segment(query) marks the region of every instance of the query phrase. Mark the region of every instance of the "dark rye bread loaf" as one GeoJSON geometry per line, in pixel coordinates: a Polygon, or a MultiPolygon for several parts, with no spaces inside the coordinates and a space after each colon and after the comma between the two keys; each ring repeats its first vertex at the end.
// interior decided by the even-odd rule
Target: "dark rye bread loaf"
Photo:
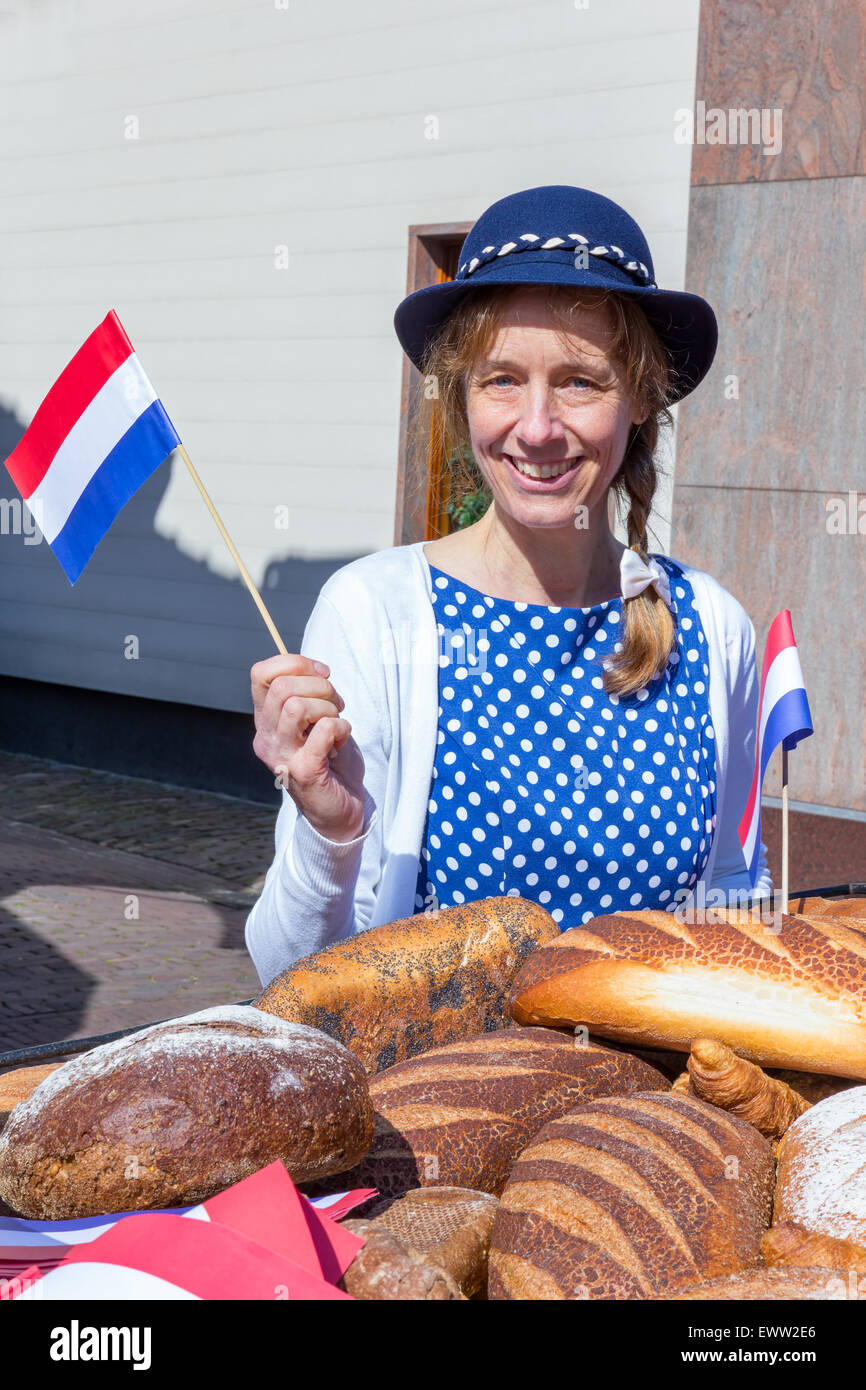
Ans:
{"type": "Polygon", "coordinates": [[[516,975],[511,1002],[512,1018],[524,1024],[585,1024],[593,1035],[643,1047],[670,1048],[687,1052],[694,1036],[718,1038],[745,1058],[764,1066],[866,1079],[866,936],[833,919],[815,921],[784,915],[779,932],[757,919],[689,925],[662,911],[643,911],[600,916],[566,932],[531,956],[516,975]]]}
{"type": "Polygon", "coordinates": [[[492,1300],[647,1299],[671,1289],[760,1263],[760,1240],[770,1221],[774,1160],[769,1142],[750,1125],[704,1102],[674,1094],[643,1094],[599,1098],[559,1116],[542,1130],[514,1164],[495,1219],[490,1254],[488,1292],[492,1300]]]}
{"type": "Polygon", "coordinates": [[[358,1055],[372,1074],[452,1040],[503,1027],[509,1020],[507,998],[518,966],[538,947],[559,936],[559,927],[542,906],[520,897],[504,896],[477,900],[428,915],[423,913],[364,931],[296,963],[270,983],[254,1003],[259,1009],[321,1029],[358,1055]]]}
{"type": "Polygon", "coordinates": [[[0,1137],[0,1197],[24,1217],[55,1220],[130,1210],[195,1204],[279,1159],[296,1181],[317,1178],[353,1165],[367,1149],[373,1134],[373,1118],[366,1073],[356,1057],[320,1031],[274,1018],[251,1007],[226,1005],[165,1022],[82,1054],[57,1069],[14,1109],[0,1137]]]}
{"type": "MultiPolygon", "coordinates": [[[[622,1094],[636,1090],[668,1090],[669,1082],[639,1057],[591,1043],[578,1044],[569,1035],[548,1029],[511,1027],[441,1047],[389,1069],[370,1080],[370,1091],[375,1113],[375,1133],[368,1155],[353,1169],[340,1175],[339,1188],[376,1187],[380,1193],[398,1195],[417,1187],[451,1185],[500,1194],[514,1160],[536,1132],[555,1116],[595,1096],[622,1094]]],[[[335,1191],[337,1181],[315,1189],[335,1191]]]]}

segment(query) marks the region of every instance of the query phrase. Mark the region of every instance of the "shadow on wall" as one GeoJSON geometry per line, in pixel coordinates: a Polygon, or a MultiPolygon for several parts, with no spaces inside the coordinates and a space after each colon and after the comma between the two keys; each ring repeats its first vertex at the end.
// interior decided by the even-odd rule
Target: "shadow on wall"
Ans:
{"type": "MultiPolygon", "coordinates": [[[[204,560],[193,559],[156,531],[155,517],[172,475],[166,460],[122,510],[75,586],[71,586],[47,544],[40,540],[9,476],[3,472],[0,498],[4,498],[0,558],[0,673],[236,711],[251,711],[248,670],[254,662],[274,654],[273,643],[242,581],[215,573],[204,560]],[[21,525],[11,524],[10,507],[20,509],[21,525]],[[138,656],[129,657],[130,636],[138,640],[138,656]]],[[[296,650],[320,589],[333,572],[357,557],[357,553],[324,560],[291,558],[268,565],[262,586],[262,595],[289,650],[296,650]]],[[[23,435],[24,427],[11,411],[0,407],[0,457],[5,459],[23,435]]],[[[263,524],[271,524],[277,500],[262,503],[263,524]]]]}

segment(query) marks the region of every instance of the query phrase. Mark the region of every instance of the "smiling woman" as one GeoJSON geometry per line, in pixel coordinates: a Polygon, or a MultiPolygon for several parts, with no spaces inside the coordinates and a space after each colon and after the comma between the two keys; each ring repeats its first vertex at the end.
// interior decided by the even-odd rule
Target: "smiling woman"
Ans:
{"type": "Polygon", "coordinates": [[[326,582],[308,622],[300,653],[263,661],[252,669],[257,753],[284,787],[273,863],[247,925],[246,941],[264,983],[297,959],[359,930],[477,899],[509,895],[535,900],[562,929],[626,907],[674,910],[697,888],[772,891],[762,845],[756,884],[752,886],[737,835],[753,766],[757,696],[753,626],[741,605],[708,574],[647,551],[647,522],[657,482],[654,452],[673,403],[697,387],[712,363],[718,337],[714,312],[698,295],[658,289],[643,232],[622,207],[589,190],[557,185],[516,193],[487,208],[464,241],[457,278],[412,293],[397,308],[394,328],[420,375],[419,429],[459,459],[471,451],[492,500],[480,520],[438,540],[392,547],[347,564],[326,582]],[[611,495],[627,503],[627,547],[614,537],[608,521],[611,495]]]}

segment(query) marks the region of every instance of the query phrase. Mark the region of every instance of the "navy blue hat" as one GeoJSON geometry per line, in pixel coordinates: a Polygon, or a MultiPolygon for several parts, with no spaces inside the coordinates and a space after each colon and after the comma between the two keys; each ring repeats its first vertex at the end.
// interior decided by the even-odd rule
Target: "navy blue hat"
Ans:
{"type": "Polygon", "coordinates": [[[667,351],[675,371],[672,399],[678,401],[695,389],[710,368],[717,347],[718,329],[713,308],[699,295],[658,288],[648,245],[638,223],[615,202],[593,191],[561,184],[526,189],[495,202],[480,216],[463,243],[455,280],[416,290],[402,301],[394,314],[394,326],[402,347],[416,367],[421,368],[423,352],[468,289],[489,285],[544,284],[609,289],[635,296],[667,351]]]}

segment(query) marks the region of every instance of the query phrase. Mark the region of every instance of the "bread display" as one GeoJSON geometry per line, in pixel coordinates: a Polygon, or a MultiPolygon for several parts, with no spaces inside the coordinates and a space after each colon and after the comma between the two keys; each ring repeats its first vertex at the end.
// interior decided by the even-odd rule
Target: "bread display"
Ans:
{"type": "Polygon", "coordinates": [[[576,1045],[573,1037],[539,1028],[507,1028],[441,1047],[388,1069],[371,1080],[370,1093],[375,1113],[375,1134],[368,1153],[353,1169],[328,1183],[323,1190],[373,1186],[384,1195],[398,1195],[417,1187],[449,1185],[499,1194],[505,1185],[512,1163],[536,1132],[552,1118],[595,1096],[623,1094],[636,1090],[668,1090],[668,1081],[638,1057],[594,1044],[576,1045]]]}
{"type": "Polygon", "coordinates": [[[478,900],[369,929],[301,960],[273,980],[253,1003],[267,1012],[321,1029],[355,1052],[371,1075],[440,1044],[504,1026],[509,1020],[507,1000],[512,980],[521,963],[538,947],[559,937],[559,927],[542,906],[513,895],[478,900]]]}
{"type": "Polygon", "coordinates": [[[516,976],[511,1002],[512,1017],[520,1023],[549,1025],[585,1024],[592,1035],[633,1045],[687,1051],[696,1035],[716,1038],[758,1064],[866,1079],[866,936],[827,917],[820,922],[784,915],[779,931],[757,919],[690,925],[663,911],[643,911],[600,916],[567,931],[529,957],[516,976]]]}
{"type": "Polygon", "coordinates": [[[358,1299],[418,1299],[471,1298],[485,1284],[491,1231],[498,1203],[491,1194],[450,1187],[418,1189],[394,1201],[388,1201],[366,1220],[346,1220],[345,1226],[368,1241],[345,1273],[343,1286],[358,1299]]]}
{"type": "Polygon", "coordinates": [[[760,1263],[760,1239],[769,1223],[772,1203],[773,1159],[769,1143],[751,1125],[699,1100],[674,1094],[639,1093],[626,1096],[607,1096],[569,1110],[545,1126],[513,1165],[494,1223],[489,1265],[488,1296],[494,1300],[648,1299],[676,1288],[760,1263]]]}
{"type": "Polygon", "coordinates": [[[279,1158],[296,1181],[320,1177],[353,1165],[367,1150],[374,1130],[367,1075],[356,1057],[322,1032],[242,1006],[225,1006],[174,1019],[93,1049],[56,1069],[12,1113],[0,1137],[0,1196],[17,1213],[30,1218],[59,1219],[197,1203],[279,1158]]]}
{"type": "Polygon", "coordinates": [[[761,1251],[765,1264],[769,1266],[795,1266],[818,1267],[866,1273],[866,1247],[844,1239],[839,1239],[813,1232],[794,1222],[786,1221],[769,1229],[762,1238],[761,1251]]]}
{"type": "Polygon", "coordinates": [[[757,1065],[736,1055],[732,1049],[714,1039],[698,1038],[693,1040],[684,1077],[676,1079],[672,1089],[713,1104],[750,1123],[771,1140],[780,1138],[795,1119],[809,1108],[809,1103],[785,1082],[770,1077],[757,1065]]]}
{"type": "Polygon", "coordinates": [[[852,1278],[846,1270],[832,1270],[824,1268],[797,1268],[773,1267],[756,1270],[745,1270],[676,1290],[663,1296],[666,1300],[687,1301],[747,1301],[800,1300],[814,1301],[829,1300],[866,1299],[866,1284],[861,1290],[856,1276],[852,1278]]]}
{"type": "Polygon", "coordinates": [[[830,1096],[812,1107],[790,1127],[779,1146],[778,1171],[774,1210],[774,1223],[797,1222],[811,1232],[866,1245],[866,1085],[830,1096]]]}
{"type": "Polygon", "coordinates": [[[16,1069],[0,1075],[0,1130],[2,1128],[15,1105],[28,1098],[34,1089],[63,1063],[56,1063],[39,1065],[16,1069]]]}

